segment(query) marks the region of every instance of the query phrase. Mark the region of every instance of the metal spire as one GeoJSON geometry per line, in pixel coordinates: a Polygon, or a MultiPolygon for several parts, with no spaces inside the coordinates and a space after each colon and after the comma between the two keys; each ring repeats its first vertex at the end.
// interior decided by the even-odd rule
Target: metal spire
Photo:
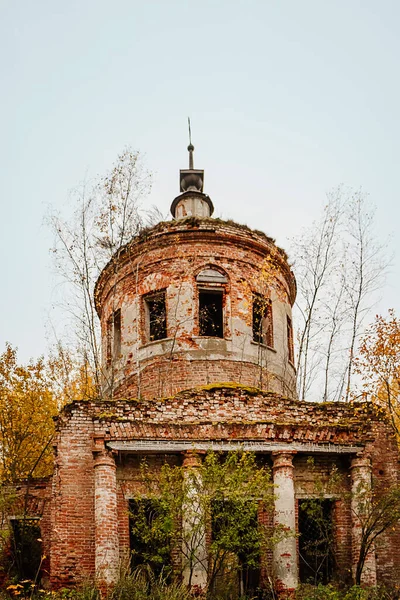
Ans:
{"type": "Polygon", "coordinates": [[[193,170],[194,168],[194,162],[193,158],[194,146],[192,145],[191,134],[191,128],[190,117],[188,117],[188,121],[189,139],[189,145],[187,149],[188,149],[189,153],[189,170],[193,170]]]}

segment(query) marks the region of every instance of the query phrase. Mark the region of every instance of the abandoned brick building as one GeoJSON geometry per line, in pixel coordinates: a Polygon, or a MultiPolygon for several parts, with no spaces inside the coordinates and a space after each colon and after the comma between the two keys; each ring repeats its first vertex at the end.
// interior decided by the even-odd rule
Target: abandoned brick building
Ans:
{"type": "MultiPolygon", "coordinates": [[[[165,460],[192,469],[201,458],[200,452],[211,448],[224,452],[239,448],[252,450],[271,465],[276,491],[274,520],[293,532],[303,533],[302,502],[314,494],[315,475],[327,482],[334,466],[343,476],[343,492],[356,489],[360,482],[371,482],[378,487],[399,479],[397,446],[389,427],[369,404],[302,403],[296,399],[292,319],[292,308],[296,294],[296,283],[284,251],[263,233],[235,223],[212,218],[213,202],[203,191],[203,172],[193,168],[193,146],[189,146],[189,169],[180,171],[180,193],[171,204],[172,220],[152,227],[123,247],[101,273],[95,289],[96,306],[101,321],[104,364],[114,400],[93,402],[76,401],[66,406],[58,418],[55,451],[55,471],[42,513],[42,535],[48,557],[51,583],[55,586],[67,585],[95,575],[109,584],[117,579],[120,566],[131,553],[129,505],[137,484],[140,459],[144,457],[155,472],[165,460]],[[308,464],[312,456],[314,469],[308,464]]],[[[324,495],[335,538],[335,561],[333,577],[348,582],[354,569],[359,539],[359,531],[350,494],[324,495]]],[[[400,574],[400,533],[393,531],[381,535],[369,555],[363,577],[368,584],[399,581],[400,574]]],[[[290,591],[306,576],[306,567],[299,558],[301,536],[289,535],[275,545],[269,561],[279,590],[290,591]]],[[[193,583],[204,586],[207,576],[205,568],[197,569],[193,583]]]]}

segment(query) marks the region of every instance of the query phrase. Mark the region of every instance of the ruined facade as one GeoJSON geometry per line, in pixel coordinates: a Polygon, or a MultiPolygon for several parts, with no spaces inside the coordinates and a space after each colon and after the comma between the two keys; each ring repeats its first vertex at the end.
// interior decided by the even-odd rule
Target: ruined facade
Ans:
{"type": "MultiPolygon", "coordinates": [[[[165,461],[191,469],[209,447],[222,452],[240,448],[254,451],[272,470],[276,490],[275,513],[265,517],[294,533],[302,533],[301,502],[315,494],[315,478],[327,483],[334,467],[342,476],[343,494],[326,493],[335,541],[335,578],[349,582],[354,571],[360,531],[350,493],[362,482],[372,483],[377,491],[399,478],[397,445],[389,427],[369,404],[300,403],[296,398],[291,309],[295,299],[296,283],[284,251],[263,233],[234,223],[212,218],[213,202],[203,191],[203,172],[193,168],[193,146],[189,146],[191,166],[180,174],[181,193],[171,204],[172,220],[144,232],[120,250],[103,271],[96,285],[96,306],[101,320],[106,391],[113,400],[97,402],[75,402],[66,406],[58,419],[51,501],[42,518],[45,548],[50,558],[50,576],[53,586],[64,586],[94,575],[109,585],[118,578],[119,569],[130,554],[129,500],[133,498],[139,482],[140,461],[144,456],[155,473],[165,461]]],[[[365,583],[393,583],[400,574],[400,538],[398,530],[380,536],[367,560],[364,576],[365,583]]],[[[268,559],[278,589],[285,593],[295,589],[302,574],[299,556],[300,537],[289,535],[276,545],[268,559]]],[[[208,574],[200,569],[193,583],[203,586],[208,574]]]]}

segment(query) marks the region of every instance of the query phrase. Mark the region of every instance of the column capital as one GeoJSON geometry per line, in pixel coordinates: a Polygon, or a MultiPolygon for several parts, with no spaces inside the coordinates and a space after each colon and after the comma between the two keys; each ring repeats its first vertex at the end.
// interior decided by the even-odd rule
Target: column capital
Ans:
{"type": "Polygon", "coordinates": [[[185,468],[193,468],[200,467],[202,462],[201,455],[206,453],[203,451],[198,451],[193,449],[182,452],[183,456],[183,461],[182,466],[185,468]]]}
{"type": "Polygon", "coordinates": [[[274,451],[272,453],[273,467],[273,471],[281,468],[289,468],[294,469],[293,460],[293,456],[298,452],[294,451],[274,451]]]}
{"type": "Polygon", "coordinates": [[[372,468],[371,459],[369,455],[359,454],[357,455],[351,459],[350,469],[361,469],[372,470],[372,468]]]}
{"type": "Polygon", "coordinates": [[[101,449],[102,450],[97,450],[97,449],[93,451],[94,459],[94,467],[105,466],[112,467],[110,468],[116,469],[116,465],[114,457],[112,451],[110,451],[105,448],[101,449]]]}

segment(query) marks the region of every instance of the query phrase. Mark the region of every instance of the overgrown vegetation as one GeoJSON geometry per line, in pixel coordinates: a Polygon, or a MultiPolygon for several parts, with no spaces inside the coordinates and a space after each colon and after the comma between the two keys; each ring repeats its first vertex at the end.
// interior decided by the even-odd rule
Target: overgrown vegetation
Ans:
{"type": "MultiPolygon", "coordinates": [[[[74,588],[62,589],[57,592],[53,592],[42,589],[29,580],[19,584],[9,586],[7,590],[0,591],[0,600],[20,599],[29,600],[89,600],[138,600],[192,600],[196,599],[205,600],[205,596],[196,590],[190,591],[181,583],[168,583],[163,576],[155,577],[149,570],[138,570],[133,573],[122,577],[115,587],[107,593],[101,595],[95,585],[88,582],[81,586],[74,588]]],[[[309,585],[301,585],[292,600],[400,600],[400,591],[396,588],[377,588],[367,589],[356,586],[344,589],[340,589],[331,585],[320,585],[316,587],[309,585]]],[[[234,596],[226,595],[216,596],[214,600],[255,600],[255,596],[234,596]]],[[[276,600],[276,596],[272,592],[267,592],[262,596],[262,600],[276,600]]]]}
{"type": "Polygon", "coordinates": [[[194,465],[181,467],[164,464],[157,478],[144,462],[142,466],[142,489],[131,506],[136,509],[131,518],[136,550],[133,554],[133,565],[144,564],[151,565],[157,573],[164,566],[164,576],[168,576],[173,572],[179,578],[183,578],[189,589],[196,585],[196,575],[203,572],[207,581],[205,593],[216,599],[225,587],[230,587],[234,598],[240,592],[254,593],[259,585],[258,579],[261,557],[283,532],[276,531],[275,537],[257,517],[260,510],[273,511],[273,486],[268,468],[258,464],[254,453],[232,452],[224,456],[208,451],[203,461],[194,459],[194,465]],[[176,559],[174,564],[166,559],[165,553],[167,548],[173,549],[176,559]]]}
{"type": "Polygon", "coordinates": [[[374,322],[369,326],[362,337],[360,345],[360,354],[355,363],[356,373],[362,377],[362,384],[359,397],[364,400],[368,400],[383,408],[388,415],[400,444],[400,404],[399,400],[400,380],[400,320],[393,310],[389,310],[386,317],[377,315],[374,322]]]}
{"type": "Polygon", "coordinates": [[[54,431],[54,423],[52,417],[58,413],[58,404],[54,393],[50,386],[44,360],[40,359],[25,366],[18,364],[16,350],[7,344],[6,349],[0,356],[0,483],[7,483],[33,476],[39,477],[47,475],[52,472],[52,450],[50,444],[54,431]]]}
{"type": "Polygon", "coordinates": [[[344,589],[339,589],[332,585],[319,585],[316,587],[309,585],[303,585],[299,587],[295,596],[296,600],[398,600],[400,597],[400,591],[395,588],[362,588],[359,586],[354,586],[344,589]]]}

